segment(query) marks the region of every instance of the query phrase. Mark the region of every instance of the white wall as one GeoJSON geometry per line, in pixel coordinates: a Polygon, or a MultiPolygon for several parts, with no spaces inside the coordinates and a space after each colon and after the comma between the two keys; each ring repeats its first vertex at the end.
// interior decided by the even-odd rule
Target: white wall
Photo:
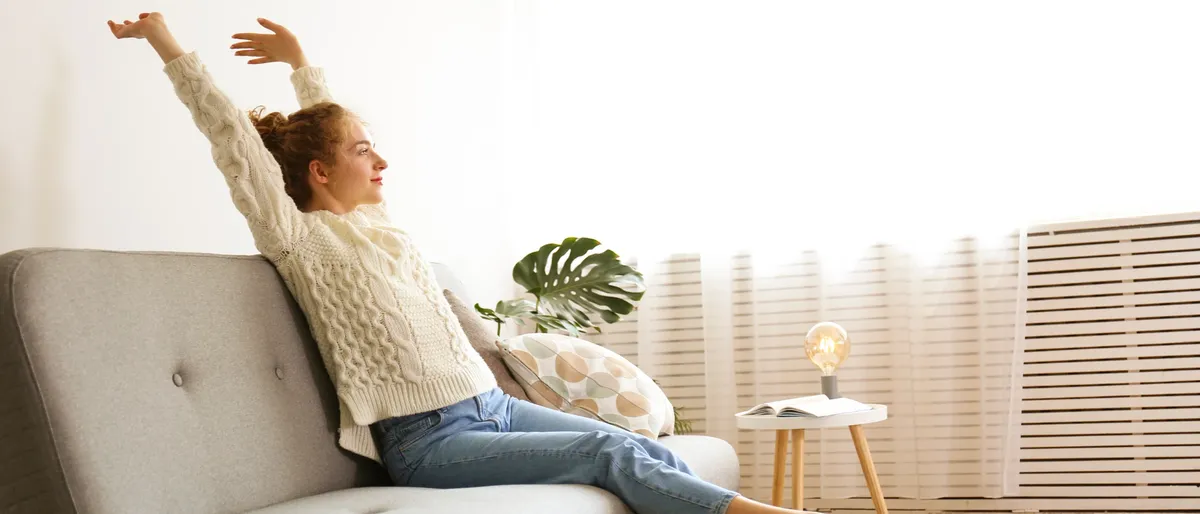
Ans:
{"type": "Polygon", "coordinates": [[[477,300],[487,305],[512,294],[511,265],[519,258],[510,248],[495,212],[505,207],[503,133],[509,1],[368,2],[270,1],[25,1],[3,0],[3,18],[9,21],[0,33],[0,69],[5,70],[0,104],[0,252],[34,246],[256,254],[245,223],[233,207],[205,141],[176,97],[155,53],[145,41],[114,40],[104,21],[133,18],[141,11],[161,10],[184,48],[198,51],[221,87],[246,109],[259,104],[287,112],[297,109],[285,64],[251,66],[228,50],[233,32],[265,31],[254,22],[258,15],[276,20],[299,34],[312,63],[326,67],[335,99],[364,116],[390,165],[387,192],[393,218],[417,240],[427,258],[452,264],[477,300]]]}
{"type": "Polygon", "coordinates": [[[565,231],[596,236],[626,256],[640,246],[664,244],[668,251],[694,251],[709,245],[731,248],[823,246],[840,252],[885,240],[930,253],[946,241],[987,228],[1006,233],[1026,219],[1038,222],[1198,210],[1200,126],[1199,3],[1193,1],[1057,0],[799,2],[790,0],[699,2],[684,0],[612,0],[601,2],[541,0],[536,2],[535,152],[522,161],[532,180],[553,180],[559,191],[599,190],[603,199],[539,225],[535,240],[518,233],[517,248],[565,231]]]}

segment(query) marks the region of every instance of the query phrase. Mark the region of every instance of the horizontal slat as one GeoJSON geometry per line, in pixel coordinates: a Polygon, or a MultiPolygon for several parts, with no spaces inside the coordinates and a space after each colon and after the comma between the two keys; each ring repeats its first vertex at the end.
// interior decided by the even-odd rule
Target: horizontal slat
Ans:
{"type": "Polygon", "coordinates": [[[1106,446],[1166,445],[1200,445],[1200,434],[1192,433],[1146,433],[1126,435],[1078,435],[1047,437],[1021,437],[1020,444],[1022,451],[1029,448],[1064,447],[1080,448],[1106,446]]]}
{"type": "Polygon", "coordinates": [[[1102,231],[1167,224],[1200,222],[1200,212],[1187,212],[1185,213],[1166,213],[1099,219],[1085,219],[1040,223],[1027,228],[1027,232],[1030,239],[1045,237],[1055,233],[1060,233],[1089,230],[1102,231]]]}
{"type": "Polygon", "coordinates": [[[1020,459],[1078,459],[1085,462],[1090,462],[1097,459],[1141,458],[1166,457],[1200,457],[1200,446],[1177,446],[1142,446],[1120,447],[1094,447],[1083,450],[1079,448],[1046,448],[1022,449],[1020,453],[1020,459]]]}
{"type": "Polygon", "coordinates": [[[1110,410],[1084,411],[1068,411],[1037,413],[1023,413],[1021,419],[1023,423],[1049,423],[1117,421],[1170,420],[1193,420],[1200,421],[1200,408],[1186,408],[1152,409],[1110,410]]]}
{"type": "Polygon", "coordinates": [[[1086,270],[1104,268],[1186,264],[1200,262],[1200,251],[1192,249],[1181,251],[1163,252],[1129,255],[1093,256],[1061,260],[1031,261],[1028,265],[1028,272],[1032,274],[1037,273],[1071,272],[1079,270],[1086,270]]]}
{"type": "Polygon", "coordinates": [[[1141,222],[1147,225],[1076,232],[1059,232],[1054,234],[1038,235],[1030,234],[1027,239],[1031,249],[1035,247],[1092,243],[1108,241],[1115,241],[1160,238],[1183,237],[1200,235],[1200,225],[1195,218],[1189,219],[1182,223],[1177,224],[1153,226],[1159,220],[1164,218],[1154,217],[1148,217],[1141,222]]]}
{"type": "Polygon", "coordinates": [[[1200,342],[1200,331],[1182,331],[1174,332],[1131,334],[1115,334],[1071,337],[1029,338],[1024,341],[1026,352],[1034,352],[1044,350],[1084,348],[1082,349],[1120,346],[1162,344],[1190,342],[1200,342]]]}
{"type": "MultiPolygon", "coordinates": [[[[1064,487],[1036,486],[1021,486],[1018,493],[1022,496],[1039,497],[1080,497],[1084,498],[1129,497],[1137,498],[1129,508],[1146,509],[1155,508],[1152,497],[1170,497],[1191,498],[1200,497],[1200,487],[1189,485],[1136,486],[1104,485],[1084,486],[1079,485],[1064,487]]],[[[1158,508],[1176,510],[1183,508],[1191,508],[1186,502],[1191,500],[1175,499],[1158,500],[1158,508]]],[[[1090,507],[1108,510],[1118,507],[1111,501],[1104,501],[1109,507],[1090,507]]],[[[1095,505],[1093,502],[1085,505],[1095,505]]]]}
{"type": "Polygon", "coordinates": [[[1073,336],[1088,334],[1093,334],[1179,330],[1193,330],[1200,329],[1200,317],[1191,317],[1187,318],[1176,318],[1122,321],[1081,323],[1062,325],[1048,325],[1026,326],[1026,337],[1073,336]]]}
{"type": "Polygon", "coordinates": [[[1174,239],[1139,241],[1127,241],[1115,243],[1104,243],[1077,245],[1061,247],[1036,247],[1028,249],[1028,260],[1033,261],[1068,259],[1101,255],[1129,255],[1153,252],[1167,252],[1191,250],[1200,248],[1200,236],[1182,237],[1174,239]]]}
{"type": "Polygon", "coordinates": [[[1087,386],[1091,385],[1172,382],[1179,382],[1200,380],[1200,372],[1193,370],[1174,370],[1170,371],[1146,371],[1123,373],[1109,373],[1029,376],[1023,377],[1021,381],[1024,388],[1051,386],[1087,386]]]}
{"type": "Polygon", "coordinates": [[[1026,366],[1043,362],[1058,361],[1068,361],[1084,359],[1118,359],[1160,357],[1191,356],[1200,356],[1200,344],[1172,344],[1170,345],[1108,347],[1028,352],[1024,355],[1024,361],[1026,366]]]}
{"type": "Polygon", "coordinates": [[[1147,281],[1114,283],[1032,288],[1027,291],[1027,300],[1033,300],[1052,298],[1059,298],[1103,295],[1149,293],[1169,291],[1195,290],[1200,288],[1200,278],[1176,278],[1169,280],[1151,280],[1147,281]]]}
{"type": "Polygon", "coordinates": [[[1027,277],[1028,285],[1035,288],[1075,285],[1102,282],[1112,282],[1167,279],[1172,278],[1194,278],[1200,275],[1200,265],[1191,264],[1155,267],[1073,272],[1075,273],[1057,273],[1038,275],[1031,275],[1027,277]]]}
{"type": "Polygon", "coordinates": [[[1196,483],[1200,482],[1200,472],[1186,472],[1176,471],[1164,472],[1149,471],[1145,472],[1126,472],[1074,473],[1030,474],[1022,473],[1020,478],[1022,487],[1027,486],[1054,484],[1111,484],[1115,485],[1154,484],[1173,484],[1196,483]]]}
{"type": "Polygon", "coordinates": [[[1088,409],[1158,408],[1165,407],[1200,407],[1200,396],[1194,395],[1174,395],[1170,396],[1129,396],[1102,398],[1080,398],[1045,400],[1036,400],[1026,399],[1020,403],[1022,411],[1064,411],[1088,409]]]}
{"type": "Polygon", "coordinates": [[[1149,305],[1176,303],[1200,303],[1200,291],[1175,291],[1173,292],[1166,292],[1135,294],[1122,294],[1103,296],[1027,300],[1027,311],[1054,311],[1072,309],[1110,307],[1149,305]]]}
{"type": "MultiPolygon", "coordinates": [[[[1193,472],[1200,469],[1200,458],[1170,458],[1171,459],[1126,460],[1082,461],[1078,460],[1021,462],[1020,469],[1022,473],[1046,472],[1071,473],[1097,470],[1130,472],[1143,471],[1178,471],[1193,472]]],[[[1190,454],[1200,457],[1200,451],[1194,451],[1190,454]]]]}
{"type": "MultiPolygon", "coordinates": [[[[1026,375],[1053,373],[1078,373],[1116,371],[1163,370],[1195,370],[1200,369],[1200,357],[1182,357],[1174,358],[1092,360],[1072,362],[1032,363],[1024,365],[1023,370],[1026,375]]],[[[1200,371],[1197,371],[1196,379],[1200,381],[1200,371]]]]}
{"type": "Polygon", "coordinates": [[[1125,320],[1156,317],[1179,316],[1195,316],[1200,315],[1200,304],[1194,303],[1187,304],[1159,305],[1136,307],[1126,307],[1091,309],[1082,309],[1063,311],[1035,312],[1027,314],[1026,323],[1031,324],[1056,323],[1063,323],[1104,320],[1125,320]]]}
{"type": "Polygon", "coordinates": [[[1035,425],[1021,425],[1021,436],[1054,436],[1077,435],[1108,434],[1116,435],[1138,433],[1146,434],[1200,432],[1200,421],[1155,421],[1136,423],[1090,423],[1035,425]]]}

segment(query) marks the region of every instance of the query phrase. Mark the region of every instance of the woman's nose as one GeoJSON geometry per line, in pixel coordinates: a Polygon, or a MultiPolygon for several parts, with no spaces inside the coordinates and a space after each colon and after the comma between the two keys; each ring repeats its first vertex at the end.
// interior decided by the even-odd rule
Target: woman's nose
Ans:
{"type": "Polygon", "coordinates": [[[377,163],[376,168],[378,171],[382,171],[386,169],[388,165],[387,161],[381,157],[377,163]]]}

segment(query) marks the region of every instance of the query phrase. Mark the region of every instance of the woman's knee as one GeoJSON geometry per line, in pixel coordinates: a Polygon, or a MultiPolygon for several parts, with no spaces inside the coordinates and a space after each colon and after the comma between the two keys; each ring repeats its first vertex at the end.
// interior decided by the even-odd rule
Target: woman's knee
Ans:
{"type": "Polygon", "coordinates": [[[612,455],[645,451],[637,441],[627,435],[619,433],[599,431],[583,432],[576,441],[577,449],[600,456],[605,455],[612,455]]]}

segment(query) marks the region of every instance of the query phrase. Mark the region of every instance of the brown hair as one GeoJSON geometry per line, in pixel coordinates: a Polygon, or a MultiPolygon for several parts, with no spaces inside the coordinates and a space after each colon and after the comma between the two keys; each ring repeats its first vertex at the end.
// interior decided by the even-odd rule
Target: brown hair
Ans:
{"type": "Polygon", "coordinates": [[[286,192],[294,201],[299,209],[306,210],[313,196],[313,192],[307,178],[311,161],[316,160],[331,166],[337,161],[337,149],[345,141],[347,124],[355,115],[336,103],[324,102],[295,112],[289,116],[274,112],[264,115],[265,107],[260,106],[249,112],[250,120],[256,128],[264,144],[282,169],[286,192]]]}

